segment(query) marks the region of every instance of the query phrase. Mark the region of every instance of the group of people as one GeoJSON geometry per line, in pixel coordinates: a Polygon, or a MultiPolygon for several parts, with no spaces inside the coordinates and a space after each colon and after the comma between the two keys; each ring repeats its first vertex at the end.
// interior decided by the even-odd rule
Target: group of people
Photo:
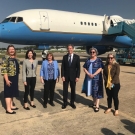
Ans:
{"type": "MultiPolygon", "coordinates": [[[[97,57],[98,53],[97,48],[90,48],[89,52],[90,56],[85,62],[83,66],[83,71],[84,69],[85,76],[82,88],[82,93],[84,93],[88,96],[92,96],[93,100],[93,104],[88,105],[93,108],[95,112],[99,112],[99,102],[100,98],[103,98],[103,77],[104,79],[104,85],[106,90],[107,98],[108,108],[105,112],[105,114],[111,112],[112,104],[112,98],[114,101],[115,110],[114,115],[117,116],[118,114],[118,108],[119,104],[118,93],[120,89],[120,82],[119,78],[120,68],[119,64],[117,63],[113,54],[108,54],[107,59],[105,65],[103,63],[101,59],[97,57]]],[[[16,114],[15,110],[18,110],[13,101],[13,98],[19,96],[18,83],[18,78],[20,70],[20,61],[17,59],[15,47],[12,45],[7,46],[7,54],[4,58],[1,65],[2,66],[1,71],[2,76],[3,74],[4,82],[4,96],[6,104],[6,114],[16,114]]],[[[75,103],[76,91],[76,82],[78,82],[80,77],[80,57],[74,53],[74,47],[71,43],[67,47],[67,51],[68,51],[67,55],[63,56],[61,67],[61,76],[63,83],[63,102],[62,109],[65,109],[67,107],[68,91],[68,87],[70,83],[71,95],[70,105],[74,110],[76,107],[75,103]]],[[[56,83],[59,82],[60,73],[58,63],[54,58],[53,54],[49,52],[46,57],[46,58],[42,63],[40,71],[40,80],[43,85],[44,83],[44,102],[43,107],[47,109],[48,97],[50,98],[49,103],[51,106],[55,106],[54,101],[53,103],[54,97],[54,92],[56,83]]],[[[36,109],[36,105],[34,103],[34,91],[36,84],[36,72],[38,64],[38,61],[36,60],[36,56],[33,50],[28,50],[26,53],[25,59],[22,66],[22,74],[23,82],[25,90],[24,95],[24,104],[23,108],[26,110],[31,110],[28,106],[28,95],[30,95],[30,106],[36,109]]]]}

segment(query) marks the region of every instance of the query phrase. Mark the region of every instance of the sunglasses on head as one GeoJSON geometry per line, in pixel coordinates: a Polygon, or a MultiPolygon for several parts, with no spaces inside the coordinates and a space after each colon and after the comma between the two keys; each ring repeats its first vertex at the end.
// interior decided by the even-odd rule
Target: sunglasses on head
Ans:
{"type": "Polygon", "coordinates": [[[108,59],[113,59],[113,57],[108,57],[108,59]]]}
{"type": "Polygon", "coordinates": [[[92,51],[89,53],[93,54],[96,52],[92,51]]]}

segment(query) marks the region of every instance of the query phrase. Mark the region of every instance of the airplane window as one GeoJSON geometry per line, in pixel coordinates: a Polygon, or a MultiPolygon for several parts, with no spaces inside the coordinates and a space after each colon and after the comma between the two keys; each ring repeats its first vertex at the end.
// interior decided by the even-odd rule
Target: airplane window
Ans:
{"type": "Polygon", "coordinates": [[[16,18],[17,17],[12,17],[10,21],[11,22],[15,22],[16,18]]]}
{"type": "Polygon", "coordinates": [[[81,25],[83,25],[83,22],[80,22],[81,25]]]}
{"type": "Polygon", "coordinates": [[[88,24],[89,25],[90,25],[89,21],[88,24]]]}
{"type": "Polygon", "coordinates": [[[9,21],[11,18],[7,18],[5,19],[0,23],[5,23],[9,21]]]}
{"type": "Polygon", "coordinates": [[[86,25],[86,22],[84,22],[84,25],[86,25]]]}
{"type": "Polygon", "coordinates": [[[23,18],[22,17],[18,17],[17,20],[17,22],[22,22],[23,20],[23,18]]]}
{"type": "Polygon", "coordinates": [[[93,23],[90,24],[93,26],[93,23]]]}
{"type": "Polygon", "coordinates": [[[97,23],[95,23],[95,26],[97,26],[97,23]]]}

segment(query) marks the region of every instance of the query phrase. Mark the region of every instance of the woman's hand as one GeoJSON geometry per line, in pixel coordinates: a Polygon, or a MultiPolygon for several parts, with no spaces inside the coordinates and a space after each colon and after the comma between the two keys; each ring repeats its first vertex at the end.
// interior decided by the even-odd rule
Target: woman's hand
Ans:
{"type": "Polygon", "coordinates": [[[43,85],[44,83],[44,82],[43,78],[40,78],[40,81],[43,85]]]}
{"type": "Polygon", "coordinates": [[[64,82],[65,81],[65,77],[62,77],[62,81],[64,82]]]}
{"type": "Polygon", "coordinates": [[[27,86],[27,82],[24,82],[24,85],[27,86]]]}
{"type": "Polygon", "coordinates": [[[75,82],[78,82],[79,80],[79,78],[76,78],[75,82]]]}
{"type": "Polygon", "coordinates": [[[6,82],[6,85],[10,87],[12,82],[11,83],[8,79],[6,82]]]}
{"type": "Polygon", "coordinates": [[[59,78],[57,78],[56,81],[57,84],[59,82],[59,78]]]}
{"type": "Polygon", "coordinates": [[[94,79],[94,76],[96,75],[92,74],[87,75],[92,79],[93,77],[94,79]]]}

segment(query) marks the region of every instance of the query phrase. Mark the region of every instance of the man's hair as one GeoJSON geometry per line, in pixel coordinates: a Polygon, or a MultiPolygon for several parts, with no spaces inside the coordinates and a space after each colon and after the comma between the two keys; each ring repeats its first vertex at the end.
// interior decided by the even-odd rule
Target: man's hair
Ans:
{"type": "Polygon", "coordinates": [[[69,46],[73,46],[72,47],[74,50],[74,45],[72,44],[68,44],[67,46],[67,50],[69,46]]]}

